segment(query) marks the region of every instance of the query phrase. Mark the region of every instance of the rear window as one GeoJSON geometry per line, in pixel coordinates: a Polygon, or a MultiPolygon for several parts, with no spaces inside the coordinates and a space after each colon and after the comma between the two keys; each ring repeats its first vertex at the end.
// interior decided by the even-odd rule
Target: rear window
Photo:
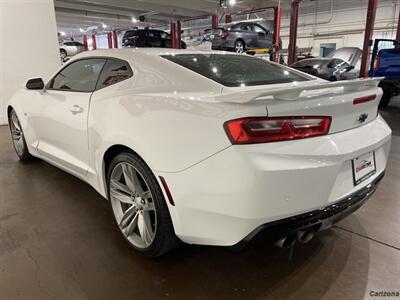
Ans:
{"type": "Polygon", "coordinates": [[[245,55],[217,54],[181,54],[177,55],[163,55],[162,57],[168,60],[191,70],[197,73],[228,87],[252,86],[263,85],[286,83],[297,81],[309,81],[309,77],[299,75],[277,65],[272,64],[260,58],[256,58],[245,55]]]}

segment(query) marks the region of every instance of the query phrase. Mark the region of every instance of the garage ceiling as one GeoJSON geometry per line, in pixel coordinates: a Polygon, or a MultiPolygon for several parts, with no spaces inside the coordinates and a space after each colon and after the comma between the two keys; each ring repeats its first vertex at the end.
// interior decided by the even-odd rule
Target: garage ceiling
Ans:
{"type": "MultiPolygon", "coordinates": [[[[111,28],[127,28],[135,26],[139,26],[160,25],[168,23],[172,20],[211,14],[215,13],[219,8],[219,0],[115,0],[111,1],[107,0],[54,0],[55,5],[58,30],[68,33],[78,34],[80,28],[85,30],[89,28],[96,27],[103,31],[102,25],[103,23],[111,28]],[[147,22],[132,24],[132,18],[139,19],[139,16],[145,16],[147,22]]],[[[280,0],[236,0],[235,6],[228,6],[227,12],[234,12],[269,6],[275,6],[280,0]]],[[[290,0],[281,0],[282,4],[290,0]]],[[[220,12],[224,11],[220,7],[220,12]]]]}

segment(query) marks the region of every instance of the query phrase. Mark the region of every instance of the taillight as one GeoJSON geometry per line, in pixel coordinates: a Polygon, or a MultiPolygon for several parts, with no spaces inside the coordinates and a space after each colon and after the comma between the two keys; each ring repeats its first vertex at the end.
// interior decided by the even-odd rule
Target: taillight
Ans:
{"type": "Polygon", "coordinates": [[[327,135],[329,131],[331,122],[331,117],[323,116],[298,116],[294,117],[252,117],[233,120],[225,122],[224,127],[227,134],[232,144],[250,144],[274,142],[285,141],[320,136],[327,135]]]}
{"type": "Polygon", "coordinates": [[[353,101],[354,106],[355,105],[371,101],[375,100],[377,97],[377,96],[375,93],[374,95],[370,95],[357,98],[356,97],[353,101]]]}
{"type": "Polygon", "coordinates": [[[229,31],[222,31],[221,36],[223,38],[227,38],[229,35],[229,31]]]}

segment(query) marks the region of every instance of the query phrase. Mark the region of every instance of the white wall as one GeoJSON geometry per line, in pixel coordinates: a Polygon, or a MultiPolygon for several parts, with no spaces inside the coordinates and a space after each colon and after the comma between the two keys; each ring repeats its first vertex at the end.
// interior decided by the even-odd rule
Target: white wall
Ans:
{"type": "Polygon", "coordinates": [[[46,81],[51,75],[60,65],[58,42],[53,0],[0,0],[0,36],[1,40],[0,53],[0,124],[6,123],[6,118],[5,105],[15,91],[22,87],[26,79],[34,77],[42,77],[46,81]]]}
{"type": "MultiPolygon", "coordinates": [[[[300,48],[306,48],[313,47],[312,54],[319,57],[320,47],[320,43],[337,43],[337,48],[351,46],[362,48],[367,11],[368,0],[319,0],[312,2],[303,2],[300,7],[300,12],[299,21],[297,46],[300,48]]],[[[374,38],[382,37],[389,38],[395,38],[400,5],[400,0],[379,0],[375,25],[374,38]]],[[[282,23],[282,27],[281,32],[284,48],[287,48],[289,40],[289,10],[285,8],[282,23]]]]}

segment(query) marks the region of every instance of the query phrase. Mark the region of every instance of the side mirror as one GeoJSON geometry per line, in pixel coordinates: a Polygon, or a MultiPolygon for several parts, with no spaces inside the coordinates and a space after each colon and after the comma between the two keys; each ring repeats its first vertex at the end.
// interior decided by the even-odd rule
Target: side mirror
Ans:
{"type": "Polygon", "coordinates": [[[353,66],[349,66],[347,69],[347,71],[353,70],[355,67],[353,66]]]}
{"type": "Polygon", "coordinates": [[[44,89],[44,83],[42,79],[43,78],[36,78],[32,79],[29,79],[26,84],[26,88],[30,90],[40,90],[44,89]]]}

